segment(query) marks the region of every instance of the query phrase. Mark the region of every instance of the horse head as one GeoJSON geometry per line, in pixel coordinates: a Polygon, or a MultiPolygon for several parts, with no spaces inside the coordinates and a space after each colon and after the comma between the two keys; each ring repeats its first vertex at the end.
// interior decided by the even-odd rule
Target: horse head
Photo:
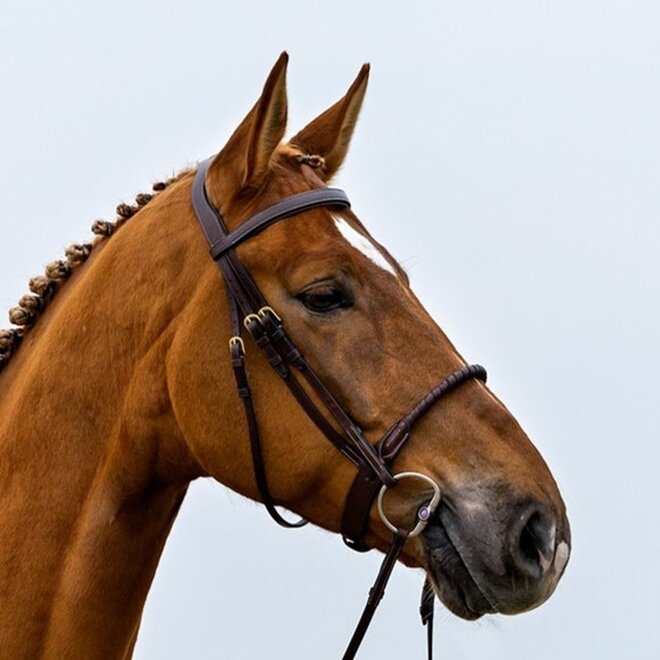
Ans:
{"type": "MultiPolygon", "coordinates": [[[[274,224],[236,247],[236,254],[315,373],[373,445],[443,378],[466,365],[464,360],[415,296],[406,273],[351,209],[320,206],[274,224]]],[[[490,612],[517,613],[537,606],[551,595],[569,559],[570,533],[564,504],[548,466],[507,408],[481,381],[471,380],[436,404],[416,424],[394,464],[395,471],[424,474],[440,487],[441,502],[422,534],[407,541],[400,557],[409,566],[425,568],[443,604],[462,618],[473,619],[490,612]]],[[[344,97],[284,143],[287,114],[286,77],[287,56],[283,55],[270,73],[260,98],[209,166],[204,181],[208,197],[232,232],[259,212],[292,195],[325,188],[344,162],[366,90],[369,70],[365,65],[344,97]]],[[[187,306],[182,310],[168,358],[167,376],[173,407],[185,444],[203,472],[252,499],[260,499],[246,439],[247,429],[234,388],[227,352],[230,335],[227,293],[199,233],[184,260],[199,259],[187,306]]],[[[356,476],[355,467],[328,441],[258,350],[246,340],[247,364],[268,484],[273,500],[325,529],[340,532],[346,499],[356,476]]],[[[385,491],[381,504],[395,527],[410,526],[431,492],[427,483],[410,478],[385,491]]],[[[371,507],[364,537],[365,546],[386,550],[391,536],[375,505],[371,507]]],[[[194,223],[192,208],[183,205],[181,211],[194,223]]],[[[307,388],[311,400],[318,396],[307,388]]]]}

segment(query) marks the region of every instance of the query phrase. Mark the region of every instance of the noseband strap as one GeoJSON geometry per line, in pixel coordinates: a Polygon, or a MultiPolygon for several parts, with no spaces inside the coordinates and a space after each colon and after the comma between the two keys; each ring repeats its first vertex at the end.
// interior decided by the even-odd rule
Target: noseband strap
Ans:
{"type": "MultiPolygon", "coordinates": [[[[397,486],[398,478],[417,473],[394,475],[391,466],[409,438],[414,425],[444,396],[472,379],[486,381],[485,369],[478,365],[464,366],[448,376],[428,393],[375,444],[370,443],[358,425],[325,385],[287,334],[280,318],[268,303],[250,274],[238,258],[235,248],[279,221],[319,207],[351,208],[344,191],[330,188],[316,189],[289,196],[257,213],[229,233],[221,214],[209,200],[206,190],[206,177],[212,158],[199,165],[192,187],[192,202],[196,215],[210,247],[210,253],[221,272],[228,296],[232,335],[229,341],[230,357],[238,394],[244,406],[257,489],[268,512],[278,524],[289,528],[303,526],[307,521],[289,522],[278,512],[276,499],[271,495],[262,453],[258,423],[245,362],[246,349],[242,334],[245,329],[272,367],[309,417],[330,442],[357,468],[357,474],[347,496],[342,521],[342,535],[348,546],[361,552],[370,549],[365,541],[371,510],[380,490],[397,486]],[[321,403],[321,407],[313,400],[301,381],[305,382],[321,403]]],[[[418,511],[418,519],[411,528],[396,527],[386,519],[381,507],[381,514],[388,527],[396,530],[360,620],[343,658],[347,660],[354,658],[382,596],[392,570],[409,536],[420,532],[429,520],[440,498],[439,489],[435,486],[436,496],[418,511]]],[[[433,599],[427,583],[421,615],[429,633],[429,659],[431,654],[432,608],[433,599]]],[[[431,481],[429,477],[419,474],[422,480],[431,481]]]]}

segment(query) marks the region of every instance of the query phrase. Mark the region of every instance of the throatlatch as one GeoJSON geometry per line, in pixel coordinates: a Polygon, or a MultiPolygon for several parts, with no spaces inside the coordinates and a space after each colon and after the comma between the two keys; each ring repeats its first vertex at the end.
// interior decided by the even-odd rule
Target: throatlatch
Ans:
{"type": "MultiPolygon", "coordinates": [[[[296,528],[307,523],[303,520],[290,522],[281,515],[270,492],[261,449],[259,430],[245,363],[245,344],[242,335],[245,329],[309,417],[326,437],[359,470],[347,496],[342,519],[342,535],[348,547],[362,552],[370,549],[364,541],[372,505],[376,502],[382,522],[393,533],[393,537],[367,601],[365,608],[342,660],[354,658],[381,599],[394,566],[407,540],[421,533],[440,502],[440,489],[430,477],[416,472],[392,473],[391,465],[409,438],[414,425],[427,413],[438,400],[464,383],[474,379],[486,382],[486,370],[479,365],[466,365],[443,380],[427,394],[373,446],[360,428],[336,400],[289,337],[278,314],[269,304],[234,251],[237,246],[279,221],[318,207],[351,208],[344,191],[332,188],[320,188],[286,197],[249,218],[230,233],[220,213],[209,200],[206,191],[206,175],[212,158],[199,165],[192,187],[192,202],[196,215],[209,244],[211,256],[219,267],[227,290],[232,331],[229,348],[238,394],[243,403],[248,427],[254,473],[260,497],[272,518],[283,527],[296,528]],[[403,479],[419,479],[434,495],[420,508],[414,526],[409,529],[398,527],[389,520],[383,508],[383,498],[387,489],[395,487],[403,479]],[[312,400],[299,378],[303,379],[322,403],[325,413],[312,400]]],[[[433,610],[434,594],[428,578],[423,589],[420,613],[427,630],[429,660],[432,656],[433,610]]]]}

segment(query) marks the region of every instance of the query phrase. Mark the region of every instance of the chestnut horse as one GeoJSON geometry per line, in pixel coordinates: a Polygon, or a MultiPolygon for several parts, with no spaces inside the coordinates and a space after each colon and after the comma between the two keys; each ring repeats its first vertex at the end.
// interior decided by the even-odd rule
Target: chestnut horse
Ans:
{"type": "MultiPolygon", "coordinates": [[[[259,499],[240,399],[235,392],[227,346],[231,334],[226,293],[190,204],[194,171],[186,171],[119,209],[116,223],[96,221],[94,244],[71,246],[66,260],[50,264],[9,316],[16,328],[0,333],[0,656],[8,658],[128,658],[132,654],[143,606],[167,537],[191,480],[208,475],[248,498],[259,499]]],[[[441,505],[423,534],[407,541],[400,558],[407,566],[424,567],[441,601],[458,616],[473,620],[487,613],[518,613],[537,606],[551,595],[568,561],[570,541],[565,506],[545,462],[507,409],[480,381],[472,380],[445,398],[422,419],[396,461],[396,472],[419,471],[440,484],[441,505]]],[[[412,293],[406,273],[348,209],[316,208],[276,224],[238,247],[237,254],[308,361],[372,443],[443,377],[464,365],[463,359],[412,293]]],[[[283,53],[273,69],[257,102],[213,161],[205,178],[208,195],[232,230],[256,212],[292,194],[324,187],[344,161],[366,89],[369,68],[365,65],[345,96],[285,143],[287,57],[283,53]]],[[[343,506],[356,468],[329,443],[260,355],[247,346],[247,359],[270,491],[277,502],[327,530],[339,531],[343,506]]],[[[419,505],[419,483],[388,491],[388,516],[406,521],[419,505]]],[[[365,539],[369,547],[385,550],[391,537],[373,506],[365,539]]]]}

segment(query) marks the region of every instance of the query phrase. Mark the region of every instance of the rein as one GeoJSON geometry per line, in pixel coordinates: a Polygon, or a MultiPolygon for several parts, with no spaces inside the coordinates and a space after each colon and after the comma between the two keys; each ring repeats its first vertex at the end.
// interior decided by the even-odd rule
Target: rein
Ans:
{"type": "MultiPolygon", "coordinates": [[[[393,536],[361,617],[342,659],[354,659],[381,599],[394,566],[407,540],[422,533],[442,498],[439,487],[429,476],[415,472],[393,473],[391,465],[409,438],[413,427],[440,398],[472,379],[486,381],[486,370],[479,365],[467,365],[452,373],[426,394],[404,417],[399,420],[373,446],[324,384],[289,337],[280,318],[266,300],[251,276],[233,250],[240,244],[281,220],[318,207],[350,208],[350,203],[344,191],[332,188],[321,188],[289,196],[252,216],[232,232],[228,231],[222,216],[208,198],[205,185],[206,175],[212,159],[208,159],[199,166],[192,186],[192,203],[198,220],[210,246],[210,253],[220,270],[227,290],[232,334],[228,345],[238,394],[245,409],[255,479],[261,499],[271,517],[283,527],[296,528],[307,524],[305,520],[287,521],[276,508],[277,503],[270,492],[262,454],[258,423],[250,389],[245,362],[246,347],[242,335],[246,331],[309,417],[326,437],[358,470],[346,499],[341,527],[344,542],[352,549],[363,553],[370,549],[364,541],[371,508],[375,501],[381,519],[393,536]],[[397,526],[388,519],[383,507],[384,493],[404,479],[417,479],[433,492],[432,498],[419,508],[416,523],[409,529],[397,526]],[[321,402],[325,412],[312,400],[300,379],[304,380],[321,402]],[[325,413],[329,414],[341,431],[328,420],[325,413]]],[[[427,630],[428,659],[432,659],[433,590],[427,578],[423,589],[420,613],[427,630]]]]}

